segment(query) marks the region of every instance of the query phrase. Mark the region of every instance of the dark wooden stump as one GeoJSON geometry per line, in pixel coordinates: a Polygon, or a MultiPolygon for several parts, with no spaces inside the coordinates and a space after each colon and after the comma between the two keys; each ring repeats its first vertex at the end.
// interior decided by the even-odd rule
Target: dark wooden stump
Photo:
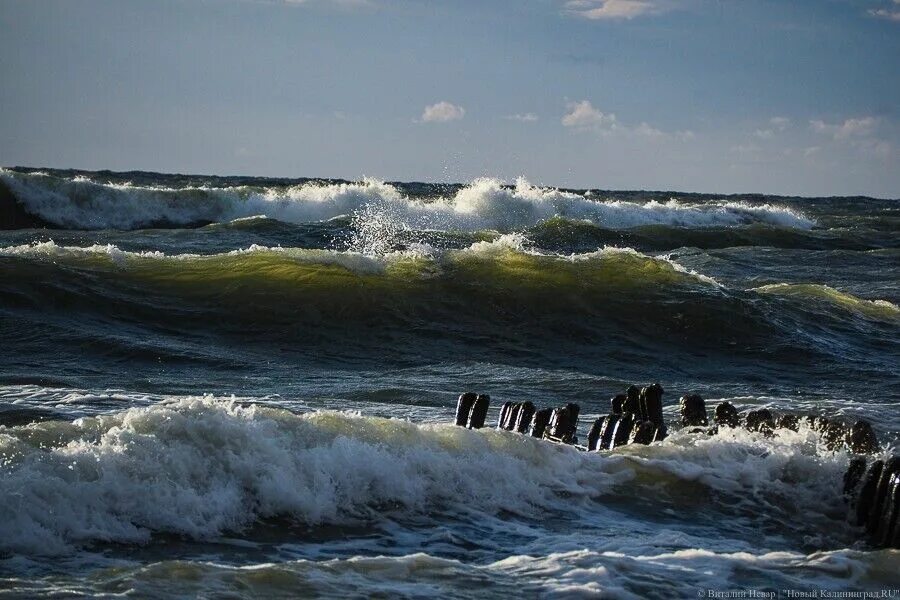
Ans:
{"type": "Polygon", "coordinates": [[[860,454],[870,454],[876,452],[878,448],[878,444],[876,435],[872,426],[868,421],[862,420],[857,420],[851,427],[847,433],[846,444],[852,452],[860,454]]]}
{"type": "Polygon", "coordinates": [[[515,425],[520,411],[521,411],[522,405],[521,403],[515,403],[510,407],[503,429],[510,431],[514,430],[515,425]]]}
{"type": "Polygon", "coordinates": [[[627,444],[635,424],[635,416],[631,413],[623,413],[617,424],[613,438],[613,442],[609,449],[627,444]]]}
{"type": "Polygon", "coordinates": [[[875,533],[887,500],[889,482],[893,474],[900,471],[900,457],[891,457],[885,461],[874,493],[872,507],[867,520],[867,531],[871,534],[875,533]]]}
{"type": "Polygon", "coordinates": [[[776,428],[785,429],[796,432],[799,430],[800,419],[797,415],[786,413],[787,414],[782,414],[777,417],[775,423],[776,428]]]}
{"type": "Polygon", "coordinates": [[[455,424],[464,427],[467,425],[469,418],[469,414],[476,400],[477,396],[474,392],[467,392],[460,395],[458,399],[455,424]]]}
{"type": "Polygon", "coordinates": [[[547,408],[536,411],[532,418],[532,419],[529,431],[531,436],[537,438],[541,438],[543,437],[552,415],[553,409],[547,408]]]}
{"type": "Polygon", "coordinates": [[[879,546],[891,546],[895,543],[894,538],[896,533],[898,517],[900,517],[900,471],[897,471],[892,474],[887,482],[881,513],[873,535],[873,542],[879,546]]]}
{"type": "Polygon", "coordinates": [[[704,401],[700,395],[695,394],[687,395],[681,397],[680,402],[681,422],[682,426],[704,426],[708,425],[708,418],[704,401]]]}
{"type": "Polygon", "coordinates": [[[845,496],[852,496],[859,486],[865,474],[866,468],[866,459],[859,457],[851,460],[844,478],[843,492],[845,496]]]}
{"type": "Polygon", "coordinates": [[[768,434],[771,434],[774,428],[774,419],[771,412],[767,409],[757,409],[747,413],[745,420],[747,430],[768,434]]]}
{"type": "Polygon", "coordinates": [[[648,445],[655,440],[657,427],[652,421],[641,421],[633,429],[629,438],[629,444],[639,444],[648,445]]]}
{"type": "Polygon", "coordinates": [[[612,447],[616,427],[621,418],[621,415],[611,414],[606,419],[600,435],[600,439],[598,443],[598,450],[605,450],[612,447]]]}
{"type": "Polygon", "coordinates": [[[599,417],[594,422],[591,427],[587,436],[587,447],[588,451],[593,451],[597,449],[597,445],[606,417],[599,417]]]}
{"type": "Polygon", "coordinates": [[[641,412],[640,403],[640,389],[636,386],[633,385],[626,389],[626,397],[623,403],[622,412],[630,412],[639,416],[641,412]]]}
{"type": "Polygon", "coordinates": [[[875,495],[884,464],[883,460],[876,460],[869,468],[863,478],[859,493],[856,500],[856,505],[855,524],[860,525],[865,525],[868,521],[870,515],[874,504],[875,495]]]}
{"type": "Polygon", "coordinates": [[[729,402],[725,401],[720,403],[715,410],[715,420],[718,426],[725,426],[733,428],[738,427],[740,423],[740,419],[736,408],[729,402]]]}
{"type": "Polygon", "coordinates": [[[514,431],[525,434],[530,423],[535,412],[535,407],[533,403],[527,400],[526,402],[522,403],[517,416],[514,426],[514,431]]]}
{"type": "Polygon", "coordinates": [[[472,429],[479,429],[483,427],[485,422],[490,403],[490,396],[485,394],[479,394],[476,399],[473,406],[469,422],[469,427],[472,429]]]}

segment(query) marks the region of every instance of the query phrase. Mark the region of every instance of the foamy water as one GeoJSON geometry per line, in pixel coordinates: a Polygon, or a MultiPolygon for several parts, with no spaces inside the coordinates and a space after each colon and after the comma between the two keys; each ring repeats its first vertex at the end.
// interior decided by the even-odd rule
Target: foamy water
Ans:
{"type": "Polygon", "coordinates": [[[43,174],[22,175],[0,170],[0,177],[27,210],[54,224],[69,228],[100,229],[132,229],[156,223],[183,225],[200,222],[224,222],[260,215],[290,223],[314,222],[364,212],[366,223],[379,216],[407,229],[475,231],[489,229],[505,232],[534,225],[556,216],[584,220],[609,228],[627,228],[645,225],[667,225],[685,227],[716,227],[764,223],[783,227],[809,229],[816,222],[787,207],[726,201],[699,205],[672,200],[641,203],[590,199],[580,194],[535,186],[522,178],[512,187],[504,186],[500,179],[477,179],[448,198],[440,196],[426,201],[411,199],[390,184],[376,180],[336,184],[310,183],[285,187],[261,189],[246,187],[203,187],[175,188],[96,183],[86,178],[59,180],[43,174]]]}
{"type": "MultiPolygon", "coordinates": [[[[147,586],[229,589],[246,579],[245,593],[283,592],[305,582],[326,594],[342,589],[418,595],[430,589],[458,594],[477,581],[544,594],[607,594],[635,598],[647,593],[685,594],[700,589],[752,585],[758,572],[789,587],[877,586],[896,555],[858,550],[858,532],[846,522],[844,501],[837,493],[847,463],[846,454],[826,452],[816,433],[804,428],[770,438],[736,429],[711,437],[680,432],[664,442],[590,454],[497,430],[472,431],[441,423],[427,424],[350,413],[310,412],[301,414],[208,396],[164,399],[144,407],[75,420],[0,430],[0,500],[10,513],[0,524],[0,553],[5,553],[4,567],[42,574],[44,561],[108,560],[94,554],[106,543],[148,545],[151,555],[163,549],[151,539],[173,533],[210,558],[181,564],[161,559],[138,575],[128,558],[114,560],[116,577],[100,574],[87,590],[113,590],[123,576],[138,591],[147,586]],[[326,526],[380,535],[373,548],[387,553],[374,558],[367,538],[304,541],[295,535],[326,526]],[[257,524],[273,519],[288,520],[293,531],[273,547],[257,524]],[[269,557],[260,565],[232,564],[242,550],[269,557]],[[421,543],[438,550],[436,555],[416,551],[421,543]],[[228,550],[238,536],[248,541],[228,550]],[[810,551],[813,546],[840,550],[810,551]]],[[[55,584],[38,579],[27,584],[6,581],[26,591],[52,590],[55,584]]]]}
{"type": "Polygon", "coordinates": [[[725,428],[715,435],[678,431],[679,396],[700,393],[710,409],[726,399],[743,411],[759,408],[874,424],[882,457],[899,452],[900,267],[894,203],[872,199],[703,196],[677,193],[576,191],[482,178],[462,185],[294,180],[10,170],[0,171],[0,217],[19,228],[0,232],[0,592],[0,596],[149,597],[542,597],[683,598],[708,590],[870,591],[898,588],[899,552],[875,548],[848,517],[849,503],[841,492],[850,454],[832,451],[807,427],[770,436],[725,428]],[[502,403],[530,401],[540,408],[579,403],[579,437],[628,385],[661,382],[671,435],[663,442],[588,453],[492,428],[502,403]],[[451,425],[457,395],[467,389],[492,396],[487,428],[475,432],[451,425]]]}

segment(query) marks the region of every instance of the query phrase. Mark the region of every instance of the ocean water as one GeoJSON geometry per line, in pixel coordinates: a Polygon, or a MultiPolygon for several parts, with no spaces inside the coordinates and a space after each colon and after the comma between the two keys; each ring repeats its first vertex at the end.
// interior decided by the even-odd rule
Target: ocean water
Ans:
{"type": "Polygon", "coordinates": [[[588,453],[488,427],[475,432],[452,426],[456,395],[468,390],[491,394],[490,425],[504,401],[581,405],[580,435],[628,384],[662,383],[666,418],[675,420],[679,395],[699,392],[710,407],[726,399],[741,409],[762,408],[872,421],[884,456],[899,451],[900,417],[900,201],[865,198],[798,198],[556,189],[484,179],[458,185],[2,169],[0,195],[32,221],[0,233],[0,423],[0,597],[511,597],[697,598],[708,590],[900,590],[900,551],[871,548],[860,528],[850,525],[841,486],[849,455],[827,450],[816,433],[805,428],[768,437],[737,429],[709,436],[676,430],[664,442],[588,453]]]}

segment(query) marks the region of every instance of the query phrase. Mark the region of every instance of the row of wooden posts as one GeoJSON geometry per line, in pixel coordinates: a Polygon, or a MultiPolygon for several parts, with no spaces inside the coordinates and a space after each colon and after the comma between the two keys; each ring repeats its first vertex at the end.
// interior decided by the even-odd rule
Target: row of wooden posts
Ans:
{"type": "MultiPolygon", "coordinates": [[[[506,402],[501,408],[497,428],[529,435],[533,437],[566,444],[573,444],[584,450],[608,449],[628,443],[648,444],[665,438],[667,429],[663,419],[662,406],[663,388],[658,384],[653,384],[642,389],[632,386],[624,394],[612,398],[612,412],[594,422],[587,437],[587,446],[578,445],[577,428],[580,409],[579,404],[571,403],[561,407],[538,409],[529,401],[518,403],[506,402]]],[[[460,395],[457,405],[456,425],[477,429],[483,427],[490,402],[490,396],[468,392],[460,395]]]]}
{"type": "MultiPolygon", "coordinates": [[[[779,429],[797,431],[803,423],[818,433],[829,450],[836,451],[846,448],[852,457],[844,482],[844,495],[848,502],[850,519],[855,525],[864,527],[872,543],[877,546],[900,548],[900,457],[874,460],[870,465],[865,456],[880,452],[876,434],[869,421],[858,420],[850,424],[840,419],[789,413],[774,414],[768,409],[751,410],[741,414],[730,402],[722,401],[714,410],[714,425],[710,426],[705,400],[697,394],[689,394],[680,398],[680,425],[695,433],[714,435],[722,428],[744,428],[767,435],[775,435],[779,429]]],[[[640,388],[632,385],[624,393],[612,397],[610,413],[593,420],[584,445],[578,443],[577,430],[580,406],[572,402],[561,407],[538,409],[529,401],[519,403],[505,402],[501,408],[496,428],[564,444],[570,444],[583,451],[605,451],[627,444],[649,444],[665,439],[668,429],[663,417],[663,388],[657,383],[640,388]]],[[[456,425],[477,430],[484,426],[490,404],[490,395],[467,392],[459,396],[456,411],[456,425]]]]}

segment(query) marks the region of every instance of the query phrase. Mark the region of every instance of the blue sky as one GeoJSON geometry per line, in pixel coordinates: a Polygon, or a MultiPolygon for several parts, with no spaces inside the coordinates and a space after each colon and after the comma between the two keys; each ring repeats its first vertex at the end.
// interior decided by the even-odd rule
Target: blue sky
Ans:
{"type": "Polygon", "coordinates": [[[156,0],[0,0],[0,164],[199,173],[453,181],[492,176],[554,186],[818,195],[855,194],[900,198],[900,0],[495,0],[438,2],[421,0],[156,0]]]}

